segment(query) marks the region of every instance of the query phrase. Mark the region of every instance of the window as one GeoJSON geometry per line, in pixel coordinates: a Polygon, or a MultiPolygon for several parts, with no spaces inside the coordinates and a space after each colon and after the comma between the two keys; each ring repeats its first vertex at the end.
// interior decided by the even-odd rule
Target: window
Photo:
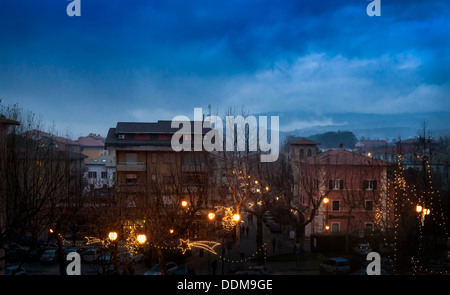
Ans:
{"type": "Polygon", "coordinates": [[[171,135],[167,134],[158,134],[158,140],[163,141],[170,141],[171,139],[171,135]]]}
{"type": "Polygon", "coordinates": [[[311,157],[312,156],[312,152],[311,149],[308,149],[307,153],[307,157],[311,157]]]}
{"type": "Polygon", "coordinates": [[[373,201],[369,200],[368,200],[366,201],[365,202],[365,207],[366,211],[373,211],[374,207],[373,209],[373,201]]]}
{"type": "Polygon", "coordinates": [[[156,163],[157,161],[157,154],[156,153],[152,153],[151,156],[151,161],[152,163],[156,163]]]}
{"type": "Polygon", "coordinates": [[[126,183],[137,183],[137,175],[135,174],[127,174],[126,177],[126,183]]]}
{"type": "Polygon", "coordinates": [[[340,201],[334,200],[332,202],[332,211],[339,211],[340,209],[340,201]]]}
{"type": "Polygon", "coordinates": [[[106,172],[101,172],[101,178],[104,179],[108,177],[108,173],[106,172]]]}
{"type": "Polygon", "coordinates": [[[363,189],[366,190],[376,190],[377,188],[377,181],[375,180],[364,180],[363,183],[363,189]]]}
{"type": "Polygon", "coordinates": [[[335,180],[331,179],[330,181],[329,179],[329,189],[332,190],[338,190],[343,189],[343,180],[338,180],[340,179],[335,180]]]}
{"type": "Polygon", "coordinates": [[[331,231],[332,233],[336,233],[340,232],[340,223],[338,222],[335,222],[331,223],[331,231]]]}
{"type": "Polygon", "coordinates": [[[373,223],[366,223],[365,226],[365,230],[368,231],[373,231],[373,223]]]}
{"type": "Polygon", "coordinates": [[[150,134],[136,134],[134,138],[137,140],[141,140],[143,141],[152,139],[150,138],[150,134]]]}
{"type": "Polygon", "coordinates": [[[88,178],[97,178],[97,172],[93,171],[89,172],[88,173],[88,178]]]}
{"type": "Polygon", "coordinates": [[[118,139],[122,139],[121,140],[125,139],[125,135],[123,134],[119,134],[118,137],[118,139]]]}
{"type": "Polygon", "coordinates": [[[304,158],[304,151],[302,148],[300,151],[300,159],[304,158]]]}

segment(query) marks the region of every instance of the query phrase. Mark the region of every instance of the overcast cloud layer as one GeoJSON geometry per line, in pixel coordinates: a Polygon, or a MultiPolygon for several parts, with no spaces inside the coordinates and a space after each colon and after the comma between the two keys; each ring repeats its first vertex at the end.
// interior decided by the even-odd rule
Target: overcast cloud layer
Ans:
{"type": "MultiPolygon", "coordinates": [[[[140,0],[118,1],[82,0],[81,17],[68,17],[65,10],[69,1],[57,0],[36,1],[4,0],[0,4],[0,96],[5,104],[19,103],[23,108],[43,115],[45,120],[56,124],[60,130],[70,129],[74,136],[95,132],[103,135],[119,121],[153,121],[183,114],[192,116],[194,106],[206,109],[209,104],[221,114],[229,107],[245,108],[252,113],[294,111],[307,111],[312,113],[355,112],[385,114],[450,111],[450,26],[449,22],[450,8],[448,1],[381,1],[381,17],[367,17],[365,0],[348,1],[156,1],[140,0]]],[[[326,119],[321,122],[299,122],[306,125],[327,123],[326,119]]]]}

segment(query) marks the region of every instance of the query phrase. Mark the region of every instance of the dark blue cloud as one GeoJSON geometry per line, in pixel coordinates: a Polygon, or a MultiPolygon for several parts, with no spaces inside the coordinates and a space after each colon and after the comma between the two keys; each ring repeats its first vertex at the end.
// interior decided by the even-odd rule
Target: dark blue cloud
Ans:
{"type": "MultiPolygon", "coordinates": [[[[35,1],[5,0],[0,3],[0,96],[7,102],[17,102],[48,115],[51,120],[61,120],[61,110],[74,115],[70,119],[74,127],[80,115],[86,121],[105,122],[103,113],[109,114],[108,121],[142,119],[153,114],[168,114],[211,103],[218,106],[241,103],[264,111],[290,109],[296,105],[303,108],[309,100],[304,95],[320,96],[317,101],[333,100],[332,103],[350,109],[356,106],[330,97],[318,90],[330,87],[330,91],[338,91],[337,84],[348,87],[335,96],[364,104],[364,97],[377,98],[371,95],[376,92],[381,97],[377,103],[381,105],[395,97],[400,101],[408,99],[419,99],[426,94],[436,94],[431,110],[436,108],[446,95],[450,83],[449,24],[450,6],[447,1],[391,1],[381,0],[382,17],[367,17],[366,7],[369,2],[364,0],[296,1],[253,0],[245,1],[207,1],[203,0],[175,1],[131,0],[127,1],[81,0],[81,17],[68,17],[65,10],[70,1],[60,0],[35,1]],[[299,69],[309,68],[308,63],[317,64],[309,76],[298,73],[299,69]],[[342,78],[341,84],[331,81],[330,73],[342,78]],[[274,105],[269,102],[281,98],[285,103],[274,105]],[[301,89],[294,85],[305,85],[301,89]]],[[[387,105],[386,112],[393,112],[387,105]]]]}

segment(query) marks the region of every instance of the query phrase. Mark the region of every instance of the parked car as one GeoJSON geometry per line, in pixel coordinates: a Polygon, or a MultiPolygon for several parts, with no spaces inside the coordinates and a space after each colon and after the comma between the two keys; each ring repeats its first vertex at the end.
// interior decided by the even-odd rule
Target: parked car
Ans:
{"type": "Polygon", "coordinates": [[[239,271],[234,274],[236,275],[261,275],[261,273],[257,271],[252,271],[249,270],[245,271],[239,271]]]}
{"type": "Polygon", "coordinates": [[[353,251],[357,254],[361,255],[365,255],[365,256],[369,253],[373,251],[369,244],[359,244],[355,247],[354,247],[353,251]]]}
{"type": "MultiPolygon", "coordinates": [[[[353,275],[367,275],[367,270],[365,267],[364,269],[360,269],[350,274],[353,275]]],[[[388,275],[388,274],[385,270],[381,269],[380,271],[380,275],[388,275]]]]}
{"type": "Polygon", "coordinates": [[[258,272],[262,275],[268,275],[269,273],[266,267],[264,266],[249,266],[248,269],[250,271],[254,271],[258,272]]]}
{"type": "Polygon", "coordinates": [[[123,252],[119,254],[119,261],[122,262],[138,262],[142,260],[143,259],[143,255],[144,254],[140,253],[123,252]]]}
{"type": "Polygon", "coordinates": [[[186,266],[186,267],[179,268],[170,273],[172,275],[195,275],[195,270],[193,268],[189,267],[186,266]]]}
{"type": "Polygon", "coordinates": [[[349,272],[350,270],[350,264],[348,259],[338,257],[336,258],[330,258],[326,259],[323,263],[320,264],[320,273],[322,274],[326,273],[337,274],[344,274],[349,272]]]}
{"type": "Polygon", "coordinates": [[[67,257],[68,254],[72,252],[77,252],[77,248],[68,248],[64,249],[64,257],[67,257]]]}
{"type": "Polygon", "coordinates": [[[92,248],[94,249],[89,249],[84,252],[83,253],[82,258],[84,262],[93,262],[97,260],[100,256],[100,253],[98,249],[96,248],[92,248]]]}
{"type": "MultiPolygon", "coordinates": [[[[155,264],[150,270],[144,273],[144,275],[161,275],[161,269],[159,264],[155,264]]],[[[166,269],[168,274],[171,274],[179,268],[175,262],[169,262],[167,263],[166,264],[166,269]]]]}
{"type": "Polygon", "coordinates": [[[108,263],[111,261],[111,253],[109,252],[103,252],[102,254],[101,252],[97,260],[98,262],[107,264],[108,263]]]}
{"type": "Polygon", "coordinates": [[[48,264],[55,263],[57,260],[57,255],[56,250],[47,250],[43,252],[39,259],[42,264],[48,264]]]}
{"type": "Polygon", "coordinates": [[[23,266],[19,267],[19,265],[13,265],[6,267],[4,270],[4,274],[7,275],[26,275],[26,271],[23,266]]]}
{"type": "Polygon", "coordinates": [[[273,222],[270,225],[270,232],[274,233],[277,232],[277,233],[281,232],[281,227],[279,223],[273,222]]]}
{"type": "Polygon", "coordinates": [[[275,220],[273,216],[267,216],[265,220],[266,226],[269,227],[270,227],[270,226],[275,220]]]}

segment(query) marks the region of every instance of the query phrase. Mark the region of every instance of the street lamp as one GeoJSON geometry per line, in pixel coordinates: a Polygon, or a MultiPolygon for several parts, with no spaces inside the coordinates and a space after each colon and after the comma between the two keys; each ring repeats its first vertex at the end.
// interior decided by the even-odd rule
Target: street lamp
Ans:
{"type": "MultiPolygon", "coordinates": [[[[328,224],[328,207],[329,199],[325,197],[323,200],[324,204],[326,205],[326,209],[325,224],[327,224],[328,224]]],[[[325,227],[325,228],[328,232],[329,229],[329,226],[327,225],[325,227]]]]}
{"type": "Polygon", "coordinates": [[[115,241],[118,237],[118,236],[117,232],[111,232],[108,234],[108,238],[112,241],[115,241]]]}
{"type": "Polygon", "coordinates": [[[181,202],[181,206],[183,207],[187,207],[188,203],[188,202],[184,200],[181,202]]]}
{"type": "Polygon", "coordinates": [[[240,219],[241,218],[239,214],[237,213],[236,212],[233,216],[233,220],[236,222],[238,222],[240,219]]]}
{"type": "Polygon", "coordinates": [[[140,245],[141,243],[141,245],[145,243],[147,239],[145,234],[140,234],[137,236],[137,240],[140,245]]]}
{"type": "Polygon", "coordinates": [[[215,214],[213,212],[209,212],[211,213],[208,213],[208,219],[212,221],[213,220],[215,219],[215,214]]]}
{"type": "Polygon", "coordinates": [[[423,208],[422,206],[418,205],[416,207],[416,212],[418,213],[422,212],[423,208]]]}

